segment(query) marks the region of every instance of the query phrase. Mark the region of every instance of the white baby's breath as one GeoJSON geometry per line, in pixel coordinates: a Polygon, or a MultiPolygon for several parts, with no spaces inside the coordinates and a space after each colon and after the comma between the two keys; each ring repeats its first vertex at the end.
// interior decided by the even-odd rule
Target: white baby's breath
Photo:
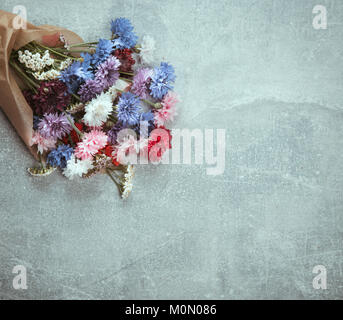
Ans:
{"type": "Polygon", "coordinates": [[[122,191],[121,195],[123,199],[127,199],[130,194],[133,188],[133,179],[135,171],[133,166],[131,165],[130,164],[127,168],[122,181],[122,191]]]}
{"type": "Polygon", "coordinates": [[[52,80],[56,79],[60,76],[60,72],[54,69],[51,69],[51,70],[44,72],[37,72],[33,73],[34,78],[41,81],[48,80],[52,80]]]}
{"type": "Polygon", "coordinates": [[[129,196],[133,188],[133,186],[132,182],[126,182],[126,180],[123,184],[122,188],[122,192],[121,195],[122,199],[127,199],[129,196]]]}
{"type": "Polygon", "coordinates": [[[54,62],[54,59],[50,57],[49,51],[47,49],[42,57],[40,53],[37,53],[34,54],[28,50],[25,50],[24,53],[22,51],[18,51],[18,59],[20,63],[25,64],[25,66],[35,72],[43,70],[46,66],[52,66],[54,62]]]}
{"type": "Polygon", "coordinates": [[[60,70],[63,70],[67,68],[72,64],[73,60],[69,58],[67,59],[62,61],[60,65],[60,70]]]}

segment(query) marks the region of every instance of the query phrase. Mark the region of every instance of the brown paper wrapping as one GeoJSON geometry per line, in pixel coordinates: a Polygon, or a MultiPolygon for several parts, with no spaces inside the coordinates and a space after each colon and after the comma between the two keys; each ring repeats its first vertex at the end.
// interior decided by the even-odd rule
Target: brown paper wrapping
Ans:
{"type": "Polygon", "coordinates": [[[78,35],[66,29],[54,26],[44,25],[38,27],[28,23],[26,29],[17,29],[13,28],[13,21],[17,15],[0,10],[0,106],[9,119],[19,135],[35,157],[37,156],[35,150],[30,146],[32,136],[33,114],[32,110],[26,101],[18,85],[20,82],[15,73],[10,67],[8,62],[12,49],[17,50],[31,41],[36,41],[42,43],[44,37],[58,33],[62,33],[70,44],[84,42],[78,35]]]}

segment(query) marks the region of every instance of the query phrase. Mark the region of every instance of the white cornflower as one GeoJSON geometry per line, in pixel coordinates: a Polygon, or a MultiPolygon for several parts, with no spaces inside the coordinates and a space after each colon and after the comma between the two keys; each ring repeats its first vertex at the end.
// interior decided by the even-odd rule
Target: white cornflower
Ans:
{"type": "Polygon", "coordinates": [[[82,177],[82,175],[87,173],[89,170],[93,169],[93,167],[92,160],[82,160],[76,159],[74,155],[72,155],[71,159],[67,161],[67,165],[65,169],[63,170],[63,174],[69,179],[71,180],[76,176],[82,177]]]}
{"type": "Polygon", "coordinates": [[[141,44],[139,56],[143,64],[149,64],[153,63],[154,59],[155,43],[155,39],[150,36],[144,36],[141,44]]]}
{"type": "Polygon", "coordinates": [[[89,126],[92,126],[97,127],[102,125],[107,119],[111,112],[112,112],[113,108],[112,98],[110,94],[106,93],[102,93],[85,105],[85,114],[83,119],[85,123],[89,126]]]}

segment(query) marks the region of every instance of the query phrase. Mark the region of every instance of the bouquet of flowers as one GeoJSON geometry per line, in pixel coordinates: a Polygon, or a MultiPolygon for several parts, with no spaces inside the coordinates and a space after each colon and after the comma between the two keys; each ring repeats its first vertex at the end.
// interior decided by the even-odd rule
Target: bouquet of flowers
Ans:
{"type": "Polygon", "coordinates": [[[69,41],[63,30],[43,35],[40,40],[27,41],[24,45],[11,50],[8,60],[27,103],[32,108],[32,135],[29,143],[40,164],[34,168],[29,168],[28,172],[33,176],[47,176],[59,167],[69,180],[77,176],[87,178],[99,173],[106,173],[118,187],[122,198],[127,198],[132,190],[132,181],[134,174],[134,165],[138,163],[159,163],[167,150],[171,148],[171,131],[165,127],[175,118],[178,98],[172,90],[175,79],[174,68],[167,61],[153,67],[154,39],[145,35],[140,43],[129,20],[125,18],[117,18],[111,22],[112,37],[89,43],[69,41]]]}

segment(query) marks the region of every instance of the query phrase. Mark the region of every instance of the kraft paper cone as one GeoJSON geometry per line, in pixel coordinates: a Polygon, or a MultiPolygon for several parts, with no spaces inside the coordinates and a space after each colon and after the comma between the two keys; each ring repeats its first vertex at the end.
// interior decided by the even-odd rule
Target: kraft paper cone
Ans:
{"type": "Polygon", "coordinates": [[[42,44],[46,42],[49,37],[57,33],[62,33],[65,38],[70,44],[80,43],[84,41],[76,34],[66,29],[54,26],[44,25],[38,27],[28,23],[26,29],[16,29],[13,22],[16,17],[14,14],[0,10],[0,106],[11,122],[17,132],[34,156],[37,157],[36,151],[30,146],[32,137],[33,115],[32,110],[26,101],[19,87],[20,81],[9,65],[9,60],[12,50],[17,50],[31,41],[36,41],[42,44]]]}

